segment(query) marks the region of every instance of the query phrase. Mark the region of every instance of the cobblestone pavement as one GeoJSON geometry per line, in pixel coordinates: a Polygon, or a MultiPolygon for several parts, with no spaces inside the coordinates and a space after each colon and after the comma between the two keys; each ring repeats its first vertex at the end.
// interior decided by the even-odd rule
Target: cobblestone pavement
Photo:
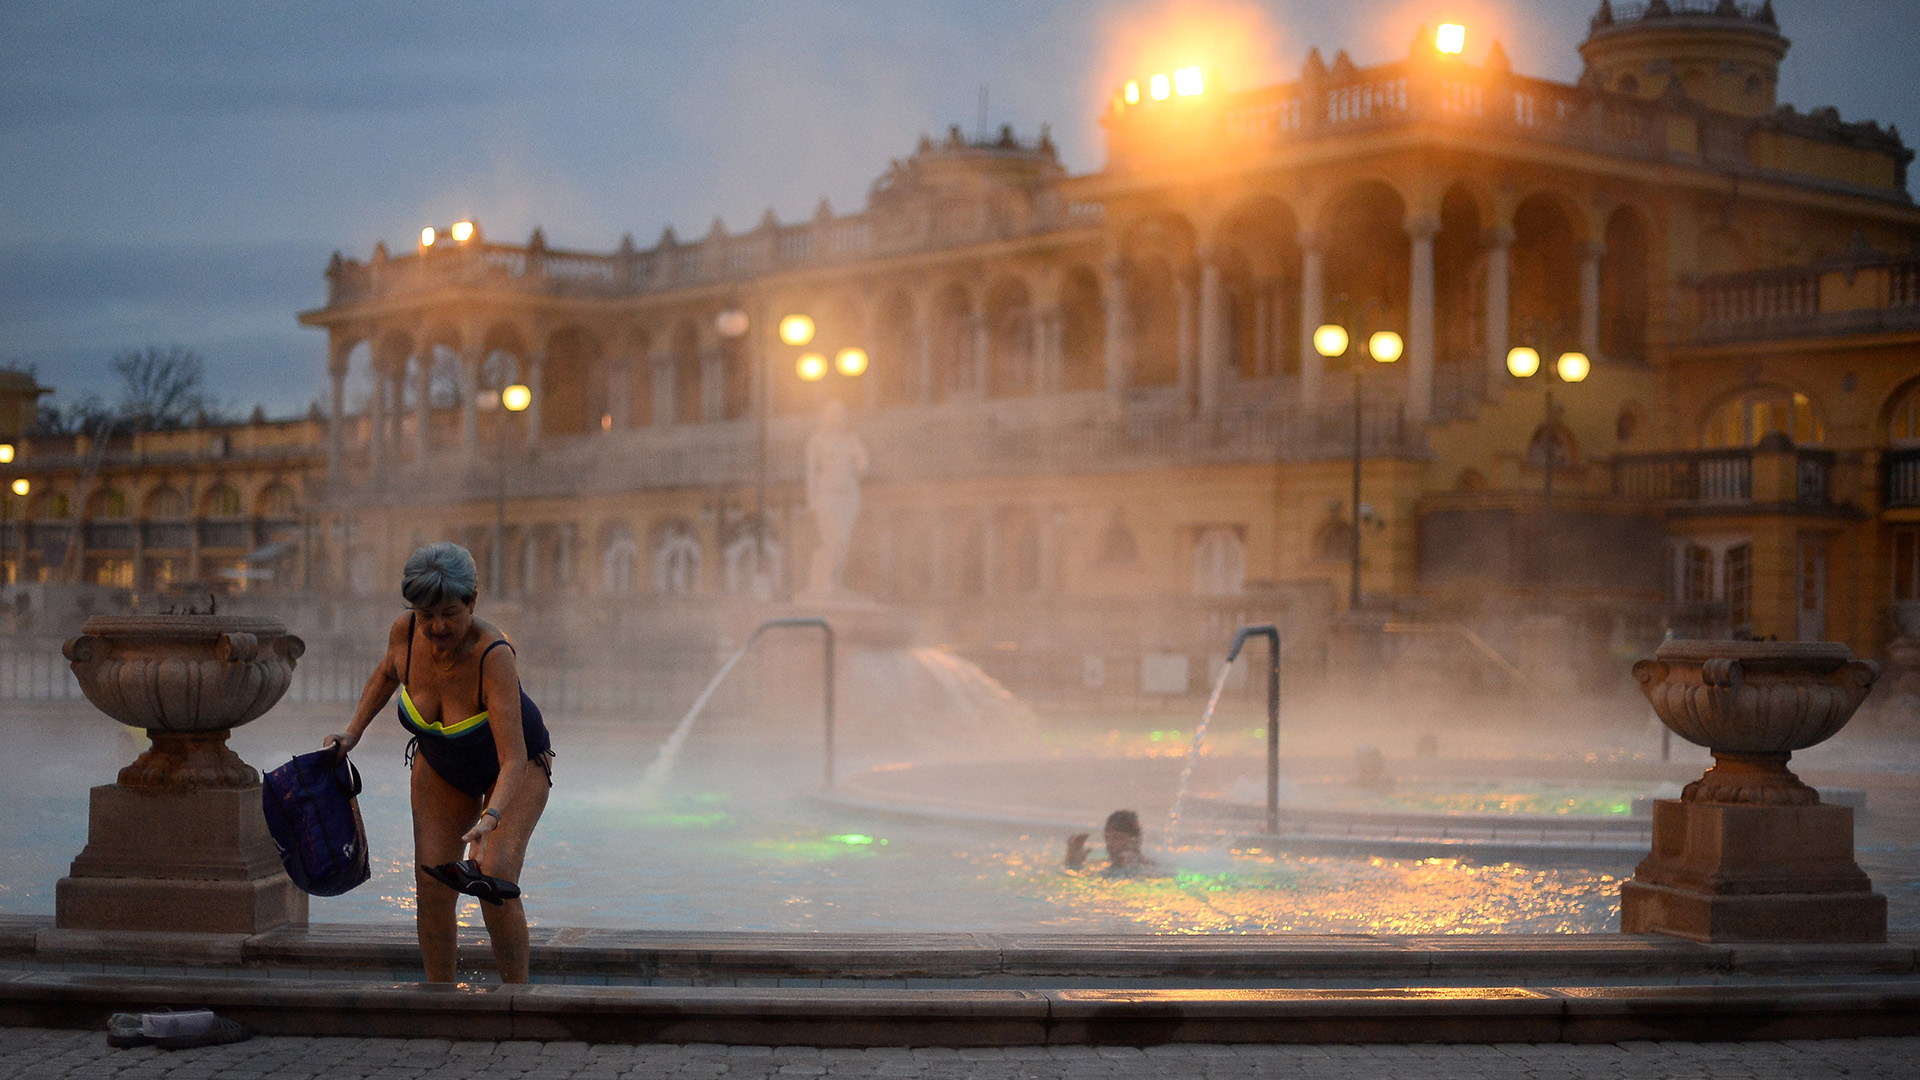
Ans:
{"type": "Polygon", "coordinates": [[[229,1046],[172,1052],[148,1048],[117,1050],[106,1046],[104,1033],[0,1027],[0,1078],[7,1080],[254,1080],[304,1080],[434,1080],[473,1077],[501,1080],[616,1080],[623,1077],[668,1078],[986,1078],[1247,1077],[1490,1080],[1506,1078],[1628,1078],[1650,1080],[1689,1078],[1806,1080],[1829,1077],[1906,1078],[1920,1076],[1920,1038],[1734,1043],[1630,1043],[1614,1045],[1183,1045],[1138,1049],[1114,1047],[848,1050],[700,1045],[592,1045],[574,1042],[460,1042],[394,1039],[262,1037],[229,1046]]]}

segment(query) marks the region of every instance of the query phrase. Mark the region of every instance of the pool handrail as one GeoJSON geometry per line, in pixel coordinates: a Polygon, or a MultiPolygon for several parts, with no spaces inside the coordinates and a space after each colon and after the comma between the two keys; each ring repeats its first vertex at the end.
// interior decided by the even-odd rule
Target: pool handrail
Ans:
{"type": "Polygon", "coordinates": [[[823,633],[824,656],[823,673],[824,773],[824,790],[832,791],[835,781],[835,632],[827,619],[817,616],[795,616],[769,619],[754,630],[747,642],[748,647],[769,629],[818,627],[823,633]]]}
{"type": "Polygon", "coordinates": [[[1275,624],[1244,625],[1237,631],[1227,654],[1226,663],[1230,665],[1235,661],[1250,637],[1266,637],[1270,643],[1267,688],[1268,727],[1267,732],[1267,834],[1278,835],[1279,726],[1281,637],[1275,624]]]}

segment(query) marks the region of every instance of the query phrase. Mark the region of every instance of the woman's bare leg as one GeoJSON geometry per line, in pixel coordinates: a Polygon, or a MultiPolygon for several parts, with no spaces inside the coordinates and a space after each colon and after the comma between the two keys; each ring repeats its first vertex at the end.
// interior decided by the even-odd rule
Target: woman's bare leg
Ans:
{"type": "MultiPolygon", "coordinates": [[[[530,837],[549,799],[549,785],[545,772],[531,761],[522,761],[517,767],[525,771],[515,778],[514,804],[488,837],[479,858],[485,874],[517,883],[520,878],[530,837]]],[[[484,904],[480,905],[503,983],[524,983],[530,979],[530,938],[522,900],[513,898],[500,905],[484,904]]]]}
{"type": "Polygon", "coordinates": [[[415,753],[412,770],[411,795],[416,867],[416,926],[426,974],[430,982],[450,983],[455,979],[457,946],[456,915],[460,894],[427,876],[419,867],[440,865],[463,858],[460,837],[471,827],[480,810],[479,801],[454,788],[433,771],[422,754],[415,753]]]}

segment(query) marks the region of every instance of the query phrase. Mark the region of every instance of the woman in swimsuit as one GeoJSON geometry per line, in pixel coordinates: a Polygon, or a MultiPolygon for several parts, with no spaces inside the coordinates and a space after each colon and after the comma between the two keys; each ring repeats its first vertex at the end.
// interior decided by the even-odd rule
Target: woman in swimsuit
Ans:
{"type": "Polygon", "coordinates": [[[406,562],[401,591],[410,608],[391,627],[386,653],[369,678],[347,730],[323,741],[344,754],[357,745],[366,728],[398,690],[400,722],[414,737],[408,749],[415,848],[418,936],[429,981],[452,982],[456,963],[456,888],[487,900],[481,908],[503,983],[527,982],[529,975],[529,933],[517,887],[530,837],[546,805],[551,785],[551,742],[538,710],[520,687],[514,650],[498,628],[474,616],[478,574],[469,551],[444,541],[417,549],[406,562]],[[478,867],[454,867],[469,844],[478,867]]]}

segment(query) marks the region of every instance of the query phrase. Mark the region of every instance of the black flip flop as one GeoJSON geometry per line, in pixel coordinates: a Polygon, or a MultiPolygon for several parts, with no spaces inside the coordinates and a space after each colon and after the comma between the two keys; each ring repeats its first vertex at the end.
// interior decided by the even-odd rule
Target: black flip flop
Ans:
{"type": "Polygon", "coordinates": [[[519,898],[522,892],[514,882],[484,874],[475,860],[467,859],[437,866],[421,866],[421,870],[433,879],[462,894],[472,896],[497,906],[506,900],[519,898]]]}

